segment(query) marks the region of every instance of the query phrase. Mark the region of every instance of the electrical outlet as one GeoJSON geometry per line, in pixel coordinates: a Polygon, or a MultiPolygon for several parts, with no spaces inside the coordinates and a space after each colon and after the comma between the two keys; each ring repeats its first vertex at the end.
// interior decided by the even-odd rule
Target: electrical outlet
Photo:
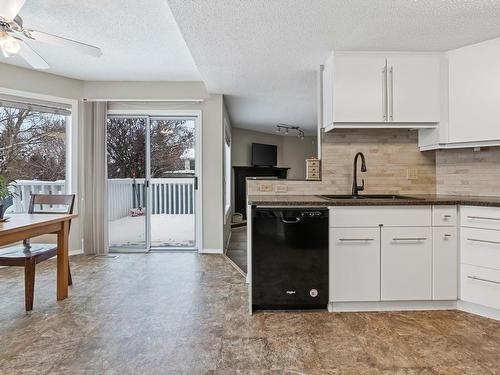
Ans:
{"type": "Polygon", "coordinates": [[[259,191],[262,192],[273,192],[273,186],[268,184],[260,184],[259,187],[259,191]]]}
{"type": "Polygon", "coordinates": [[[288,189],[287,190],[287,185],[276,185],[275,188],[275,192],[278,193],[286,193],[288,189]]]}
{"type": "Polygon", "coordinates": [[[418,178],[418,169],[416,168],[408,168],[407,171],[407,179],[410,180],[417,180],[418,178]]]}

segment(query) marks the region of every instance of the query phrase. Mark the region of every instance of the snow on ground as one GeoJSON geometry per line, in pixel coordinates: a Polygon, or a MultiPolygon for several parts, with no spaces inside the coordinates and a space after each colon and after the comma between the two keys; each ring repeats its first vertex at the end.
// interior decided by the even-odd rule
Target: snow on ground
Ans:
{"type": "MultiPolygon", "coordinates": [[[[151,247],[192,247],[195,245],[194,228],[194,215],[185,214],[181,215],[165,214],[160,214],[156,215],[151,215],[151,247]]],[[[145,216],[132,217],[128,216],[120,219],[109,222],[109,241],[110,247],[144,247],[145,237],[145,216]]]]}

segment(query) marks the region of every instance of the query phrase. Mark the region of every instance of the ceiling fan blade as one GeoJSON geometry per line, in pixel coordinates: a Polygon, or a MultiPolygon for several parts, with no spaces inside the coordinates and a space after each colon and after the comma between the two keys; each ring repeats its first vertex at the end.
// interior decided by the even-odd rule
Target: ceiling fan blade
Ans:
{"type": "Polygon", "coordinates": [[[58,45],[74,49],[76,51],[87,54],[92,56],[99,57],[103,54],[100,48],[73,40],[42,32],[31,30],[25,30],[25,34],[27,37],[41,42],[58,45]]]}
{"type": "Polygon", "coordinates": [[[36,52],[27,44],[27,43],[23,42],[21,44],[21,48],[19,52],[19,55],[27,61],[33,68],[38,69],[46,69],[50,68],[49,64],[36,52]]]}
{"type": "Polygon", "coordinates": [[[24,5],[26,0],[4,0],[0,1],[0,17],[2,17],[7,20],[11,21],[15,19],[21,9],[24,5]]]}

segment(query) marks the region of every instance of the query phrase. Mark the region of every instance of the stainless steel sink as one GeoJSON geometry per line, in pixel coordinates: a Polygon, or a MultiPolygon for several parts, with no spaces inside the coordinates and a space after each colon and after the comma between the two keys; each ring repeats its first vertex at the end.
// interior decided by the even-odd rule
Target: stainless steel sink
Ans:
{"type": "Polygon", "coordinates": [[[321,197],[326,199],[333,200],[340,200],[347,199],[345,200],[352,199],[350,200],[359,199],[364,199],[387,200],[417,200],[422,198],[401,195],[385,194],[365,194],[363,195],[354,196],[352,195],[321,195],[321,197]]]}

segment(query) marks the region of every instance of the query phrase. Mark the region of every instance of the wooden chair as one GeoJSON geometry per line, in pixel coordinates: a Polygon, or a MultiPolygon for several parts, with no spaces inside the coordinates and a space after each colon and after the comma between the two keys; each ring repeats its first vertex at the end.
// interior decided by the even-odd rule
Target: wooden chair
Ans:
{"type": "MultiPolygon", "coordinates": [[[[30,239],[25,239],[21,245],[15,245],[0,249],[0,266],[24,266],[25,276],[25,303],[26,311],[30,311],[33,309],[34,295],[35,273],[36,264],[51,258],[57,255],[57,246],[54,244],[30,244],[30,239]]],[[[28,211],[31,214],[45,214],[64,213],[69,214],[73,213],[75,195],[54,195],[32,194],[28,211]],[[48,206],[49,210],[43,208],[48,206]],[[52,206],[58,206],[56,209],[52,206]],[[62,206],[65,208],[58,208],[62,206]]],[[[71,273],[68,264],[68,284],[72,285],[71,273]]]]}

